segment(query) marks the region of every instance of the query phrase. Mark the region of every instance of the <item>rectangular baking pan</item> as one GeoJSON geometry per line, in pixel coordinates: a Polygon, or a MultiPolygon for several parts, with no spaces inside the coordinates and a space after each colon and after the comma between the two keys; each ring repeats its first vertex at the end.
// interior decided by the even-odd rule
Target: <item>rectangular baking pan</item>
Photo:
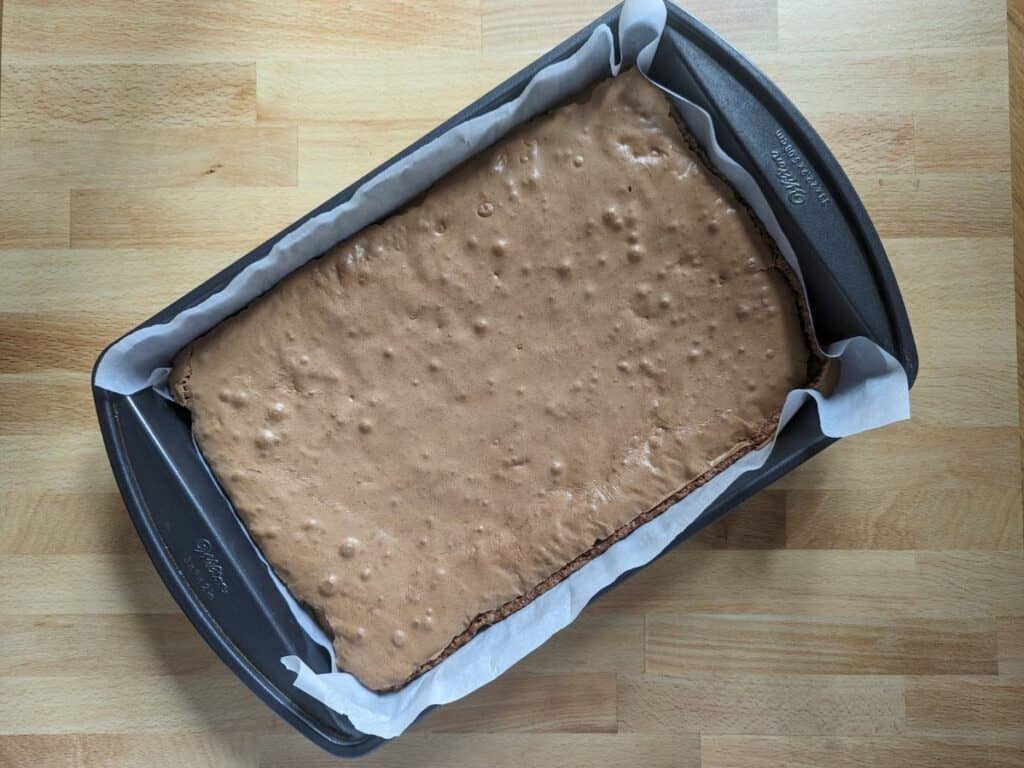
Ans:
{"type": "MultiPolygon", "coordinates": [[[[354,758],[378,747],[383,739],[358,732],[349,721],[295,688],[280,658],[295,653],[318,672],[329,671],[329,657],[297,625],[227,500],[193,445],[187,413],[148,389],[126,397],[96,387],[94,369],[93,392],[100,425],[113,472],[134,525],[164,583],[204,639],[245,684],[308,738],[335,755],[354,758]]],[[[873,340],[901,361],[912,384],[919,364],[907,314],[883,247],[855,191],[829,150],[799,112],[760,71],[702,23],[670,4],[667,26],[651,69],[659,80],[706,109],[713,116],[720,145],[755,176],[797,253],[808,291],[821,344],[860,334],[873,340]],[[780,171],[780,151],[786,168],[799,168],[801,183],[780,171]]],[[[538,70],[575,52],[598,24],[606,23],[617,33],[618,5],[378,168],[140,325],[163,323],[221,289],[244,267],[265,255],[277,240],[307,219],[348,199],[366,180],[451,127],[516,97],[538,70]]],[[[833,442],[822,435],[809,405],[784,429],[764,469],[741,476],[680,539],[688,537],[833,442]]]]}

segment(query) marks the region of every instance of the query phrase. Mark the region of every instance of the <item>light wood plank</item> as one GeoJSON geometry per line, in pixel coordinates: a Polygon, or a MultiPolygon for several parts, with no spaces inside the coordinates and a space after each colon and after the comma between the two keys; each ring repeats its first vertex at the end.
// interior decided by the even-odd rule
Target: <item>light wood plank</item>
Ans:
{"type": "Polygon", "coordinates": [[[585,611],[579,618],[516,665],[516,671],[536,673],[601,672],[612,675],[618,672],[640,673],[644,671],[644,643],[645,621],[643,616],[609,616],[585,611]]]}
{"type": "MultiPolygon", "coordinates": [[[[483,0],[483,46],[485,51],[516,51],[542,53],[607,10],[612,4],[603,0],[581,0],[571,3],[550,4],[540,0],[483,0]]],[[[683,8],[735,45],[751,49],[774,49],[777,35],[777,0],[727,0],[716,2],[709,0],[691,0],[683,8]]]]}
{"type": "Polygon", "coordinates": [[[177,613],[178,609],[145,553],[128,555],[93,554],[75,555],[0,555],[0,615],[39,616],[66,614],[128,614],[177,613]]]}
{"type": "Polygon", "coordinates": [[[59,62],[136,61],[161,62],[264,59],[294,56],[298,52],[317,58],[348,53],[355,47],[367,53],[415,49],[428,56],[435,49],[461,49],[479,46],[478,0],[358,0],[340,5],[330,0],[309,0],[293,7],[268,0],[239,0],[228,8],[195,0],[171,4],[128,0],[100,0],[96,2],[61,4],[48,0],[7,0],[5,57],[14,62],[59,62]],[[63,24],[52,23],[58,13],[63,24]]]}
{"type": "Polygon", "coordinates": [[[17,701],[19,706],[7,708],[0,722],[0,735],[93,733],[98,734],[137,734],[157,732],[183,732],[226,731],[255,734],[279,731],[290,728],[225,668],[216,673],[169,675],[119,675],[87,674],[76,676],[74,685],[68,685],[68,678],[56,676],[9,676],[0,678],[0,685],[5,701],[17,701]]]}
{"type": "Polygon", "coordinates": [[[304,185],[343,189],[436,127],[436,121],[430,120],[385,120],[316,125],[301,124],[298,129],[299,143],[299,183],[304,185]]]}
{"type": "Polygon", "coordinates": [[[244,188],[232,189],[229,195],[217,189],[190,188],[178,190],[149,189],[133,190],[73,190],[71,196],[71,245],[75,248],[119,248],[182,247],[232,249],[239,257],[332,196],[338,189],[301,187],[276,189],[244,188]]]}
{"type": "Polygon", "coordinates": [[[0,736],[0,763],[12,766],[32,766],[36,768],[121,768],[125,766],[147,766],[151,768],[182,768],[255,768],[259,760],[258,745],[253,739],[221,732],[202,732],[191,734],[77,734],[0,736]]]}
{"type": "MultiPolygon", "coordinates": [[[[999,339],[990,349],[975,343],[973,354],[970,349],[970,331],[977,328],[980,338],[1003,336],[989,324],[997,313],[981,310],[976,317],[965,316],[963,324],[948,337],[940,358],[929,358],[936,361],[930,366],[926,357],[911,396],[913,419],[923,424],[975,427],[1016,427],[1018,416],[1015,409],[1016,394],[1012,383],[1016,377],[1017,365],[1012,356],[1000,356],[999,349],[1006,346],[1005,339],[999,339]],[[972,365],[965,359],[974,356],[980,358],[989,350],[992,356],[976,365],[972,365]]],[[[950,313],[937,310],[934,323],[921,323],[922,343],[926,349],[935,345],[943,346],[942,337],[937,331],[950,313]]]]}
{"type": "Polygon", "coordinates": [[[1006,170],[1006,149],[1008,145],[1008,113],[1002,109],[972,111],[955,109],[919,110],[914,116],[913,160],[916,170],[921,173],[974,172],[998,172],[1006,170]]]}
{"type": "Polygon", "coordinates": [[[646,672],[663,675],[686,675],[708,669],[717,672],[791,674],[869,674],[890,675],[997,674],[996,624],[991,620],[973,619],[969,621],[899,618],[894,620],[805,617],[703,615],[684,616],[648,614],[645,652],[646,672]]]}
{"type": "Polygon", "coordinates": [[[840,0],[822,4],[812,0],[785,0],[780,4],[779,21],[779,47],[787,51],[854,50],[884,51],[896,49],[971,48],[1003,45],[1005,37],[1005,4],[997,0],[976,0],[966,3],[961,0],[934,0],[924,3],[913,0],[840,0]]]}
{"type": "MultiPolygon", "coordinates": [[[[1017,349],[1018,353],[1018,392],[1024,394],[1024,377],[1020,376],[1024,368],[1024,0],[1008,0],[1007,4],[1009,76],[1009,95],[1011,150],[1009,158],[1012,178],[1012,200],[1014,224],[1014,271],[1017,349]]],[[[1024,397],[1019,397],[1018,412],[1024,420],[1024,397]]]]}
{"type": "Polygon", "coordinates": [[[814,128],[826,142],[846,173],[911,174],[915,172],[915,159],[913,149],[917,143],[914,118],[908,111],[858,113],[840,112],[819,112],[807,116],[814,128]]]}
{"type": "Polygon", "coordinates": [[[703,550],[684,547],[670,553],[606,595],[590,607],[594,612],[691,614],[702,613],[843,617],[990,618],[998,615],[1015,616],[1024,614],[1024,559],[1021,552],[946,552],[926,553],[869,551],[775,550],[703,550]]]}
{"type": "MultiPolygon", "coordinates": [[[[0,266],[5,278],[0,284],[0,304],[20,330],[49,344],[53,335],[62,338],[76,334],[76,323],[93,334],[86,345],[98,352],[102,347],[241,256],[239,247],[187,248],[157,248],[119,250],[115,259],[108,249],[52,249],[0,251],[0,266]],[[124,296],[133,296],[133,301],[125,303],[124,296]]],[[[63,364],[81,372],[90,369],[88,362],[73,355],[63,364]]],[[[25,347],[22,352],[28,351],[45,359],[49,356],[46,351],[25,347]]],[[[27,370],[26,365],[12,365],[9,370],[27,370]]]]}
{"type": "Polygon", "coordinates": [[[1007,83],[1007,49],[1001,41],[991,46],[913,51],[894,49],[838,51],[826,49],[793,53],[782,47],[778,53],[751,52],[750,56],[802,111],[810,114],[832,111],[854,114],[869,112],[913,112],[936,109],[936,105],[949,105],[965,111],[1000,109],[1005,108],[1007,83]]]}
{"type": "Polygon", "coordinates": [[[251,63],[216,62],[212,63],[148,65],[143,64],[53,65],[29,65],[5,64],[2,72],[3,104],[0,114],[0,130],[31,129],[44,124],[48,130],[81,126],[178,126],[241,125],[254,123],[256,113],[256,70],[251,63]]]}
{"type": "Polygon", "coordinates": [[[879,233],[884,237],[945,237],[1007,235],[1011,232],[1011,217],[1009,199],[1010,179],[1007,173],[958,173],[878,176],[869,177],[854,175],[852,180],[879,233]]]}
{"type": "Polygon", "coordinates": [[[1016,399],[1016,359],[1014,339],[1004,331],[1012,322],[1012,243],[1005,238],[925,238],[890,239],[885,243],[896,274],[902,286],[922,364],[912,395],[913,417],[918,423],[973,426],[1017,426],[1016,399]]]}
{"type": "Polygon", "coordinates": [[[908,728],[916,731],[973,734],[1010,734],[1020,736],[1021,723],[1024,723],[1024,685],[1005,682],[993,677],[925,677],[906,679],[906,716],[908,728]]]}
{"type": "Polygon", "coordinates": [[[876,614],[880,601],[894,615],[912,615],[917,607],[917,595],[912,583],[915,568],[913,554],[907,553],[802,552],[741,550],[704,551],[686,545],[671,552],[604,596],[590,608],[595,611],[618,613],[724,613],[863,616],[876,614]]]}
{"type": "Polygon", "coordinates": [[[1017,550],[1010,552],[977,552],[955,551],[921,552],[916,554],[917,572],[922,592],[945,591],[949,603],[965,605],[974,602],[988,604],[991,616],[1024,616],[1024,552],[1017,550]]]}
{"type": "Polygon", "coordinates": [[[217,675],[222,673],[223,665],[184,616],[177,612],[161,614],[79,614],[24,616],[7,616],[4,620],[4,631],[0,636],[0,677],[29,676],[64,677],[71,681],[82,675],[105,674],[115,678],[126,675],[173,675],[211,673],[217,675]]]}
{"type": "Polygon", "coordinates": [[[277,124],[391,120],[395,114],[395,105],[401,103],[402,120],[426,121],[436,125],[460,110],[492,87],[506,79],[525,63],[506,56],[484,55],[470,49],[457,54],[427,57],[404,51],[388,57],[350,56],[315,62],[302,59],[293,61],[261,61],[257,67],[257,98],[259,120],[277,124]],[[379,99],[380,92],[388,93],[388,99],[379,99]]]}
{"type": "MultiPolygon", "coordinates": [[[[700,768],[700,741],[693,735],[678,735],[588,734],[444,734],[412,733],[361,760],[359,764],[374,768],[397,768],[428,763],[447,768],[476,768],[484,764],[494,768],[520,768],[524,765],[553,766],[560,768],[591,768],[596,765],[635,765],[653,768],[700,768]]],[[[298,764],[308,768],[336,768],[338,760],[290,735],[275,735],[261,740],[260,768],[289,768],[298,764]]]]}
{"type": "Polygon", "coordinates": [[[39,248],[68,246],[70,237],[69,197],[68,192],[11,191],[0,189],[0,248],[39,248]]]}
{"type": "Polygon", "coordinates": [[[294,128],[231,126],[231,127],[104,129],[79,128],[60,131],[13,130],[6,132],[0,147],[0,187],[11,189],[27,186],[35,190],[111,187],[119,188],[180,187],[294,186],[297,182],[297,134],[294,128]]]}
{"type": "Polygon", "coordinates": [[[619,676],[618,719],[620,733],[722,733],[852,735],[895,734],[903,729],[903,681],[899,677],[722,675],[711,673],[695,673],[682,678],[619,676]]]}
{"type": "Polygon", "coordinates": [[[568,673],[543,675],[522,673],[516,669],[465,698],[430,713],[412,727],[411,732],[470,732],[613,733],[616,729],[616,681],[614,676],[604,673],[568,673]]]}
{"type": "Polygon", "coordinates": [[[790,768],[867,768],[939,768],[943,766],[956,766],[960,768],[1019,768],[1024,765],[1024,740],[1003,741],[981,738],[960,738],[952,736],[920,737],[907,736],[885,737],[802,737],[762,735],[750,736],[710,735],[701,739],[701,768],[776,768],[781,765],[790,768]]]}
{"type": "Polygon", "coordinates": [[[87,429],[95,424],[95,415],[88,374],[68,373],[26,374],[0,374],[0,409],[5,415],[0,425],[0,435],[7,436],[21,434],[41,435],[46,434],[54,435],[63,433],[67,429],[87,429]]]}
{"type": "Polygon", "coordinates": [[[105,346],[125,333],[146,316],[141,313],[135,321],[118,318],[116,314],[71,314],[64,312],[37,313],[33,312],[0,312],[0,374],[11,374],[50,371],[90,371],[93,364],[105,346]]]}
{"type": "Polygon", "coordinates": [[[141,545],[120,496],[112,483],[105,491],[94,493],[59,493],[42,490],[0,492],[0,504],[4,512],[0,517],[0,554],[112,554],[141,553],[141,545]]]}
{"type": "Polygon", "coordinates": [[[55,441],[52,437],[36,436],[0,437],[0,463],[4,470],[2,477],[4,492],[29,492],[43,490],[47,492],[99,494],[111,492],[114,488],[109,464],[99,431],[90,430],[83,432],[68,432],[55,441]]]}
{"type": "Polygon", "coordinates": [[[1020,467],[1015,454],[1018,444],[1018,429],[1014,427],[932,427],[912,420],[843,440],[780,479],[775,487],[783,489],[827,489],[870,490],[893,483],[907,489],[927,488],[952,489],[975,487],[1018,487],[1020,479],[1020,467]]]}
{"type": "Polygon", "coordinates": [[[992,549],[1019,550],[1022,536],[1021,497],[1019,488],[1003,488],[956,490],[937,490],[789,491],[786,498],[786,546],[795,549],[933,549],[992,549]]]}
{"type": "Polygon", "coordinates": [[[1024,617],[999,617],[997,621],[998,663],[1000,678],[1024,681],[1024,617]]]}

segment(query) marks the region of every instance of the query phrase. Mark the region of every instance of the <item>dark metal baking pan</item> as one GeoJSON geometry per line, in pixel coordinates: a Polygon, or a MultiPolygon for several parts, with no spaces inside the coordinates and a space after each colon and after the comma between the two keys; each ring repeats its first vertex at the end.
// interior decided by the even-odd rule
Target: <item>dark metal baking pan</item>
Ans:
{"type": "MultiPolygon", "coordinates": [[[[279,663],[282,656],[297,654],[318,671],[328,671],[328,657],[295,622],[229,503],[199,455],[190,435],[187,413],[148,389],[127,397],[96,387],[94,370],[93,391],[100,424],[113,472],[135,527],[166,586],[208,644],[251,690],[311,740],[337,756],[354,757],[378,747],[384,740],[358,732],[349,721],[292,686],[293,676],[279,663]]],[[[916,350],[902,300],[882,245],[851,184],[825,145],[794,106],[753,65],[697,20],[670,4],[666,30],[652,66],[654,76],[711,112],[721,145],[756,177],[792,243],[806,280],[817,330],[823,344],[845,337],[861,335],[871,338],[901,361],[912,383],[917,371],[916,350]],[[794,171],[804,193],[794,193],[794,171]]],[[[363,182],[454,125],[515,98],[538,69],[572,54],[601,22],[617,31],[617,6],[387,162],[140,325],[160,324],[222,289],[243,267],[264,256],[281,237],[305,220],[348,199],[363,182]]],[[[765,468],[739,477],[682,538],[688,537],[833,442],[821,434],[813,411],[806,406],[783,432],[765,468]]]]}

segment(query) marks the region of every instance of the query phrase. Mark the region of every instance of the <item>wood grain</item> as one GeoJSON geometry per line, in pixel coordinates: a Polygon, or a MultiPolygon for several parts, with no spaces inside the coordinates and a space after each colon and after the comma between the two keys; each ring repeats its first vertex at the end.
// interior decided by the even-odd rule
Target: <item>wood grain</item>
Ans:
{"type": "MultiPolygon", "coordinates": [[[[693,0],[687,6],[760,64],[816,126],[852,179],[880,231],[909,310],[921,358],[911,422],[839,442],[601,599],[574,624],[491,686],[423,718],[407,735],[366,759],[366,766],[560,766],[627,765],[729,768],[791,766],[1024,766],[1024,527],[1019,423],[1024,304],[1024,2],[998,0],[693,0]]],[[[0,766],[323,767],[337,763],[278,719],[219,662],[172,601],[144,553],[120,501],[97,429],[88,384],[92,363],[105,345],[390,156],[602,12],[612,0],[303,0],[182,0],[0,0],[0,625],[0,766]]]]}
{"type": "Polygon", "coordinates": [[[5,187],[0,192],[0,247],[15,247],[19,249],[27,249],[43,247],[67,247],[70,239],[69,230],[68,191],[47,192],[43,191],[25,192],[5,187]]]}
{"type": "MultiPolygon", "coordinates": [[[[485,51],[515,51],[541,54],[611,7],[603,0],[577,0],[567,3],[550,3],[541,0],[482,0],[482,40],[485,51]]],[[[757,49],[774,48],[778,37],[778,0],[751,0],[747,2],[715,2],[711,0],[696,0],[686,5],[687,10],[724,35],[735,44],[757,49]]]]}
{"type": "Polygon", "coordinates": [[[791,0],[779,3],[779,45],[786,50],[860,51],[866,48],[876,50],[910,50],[944,48],[972,49],[989,46],[1003,46],[1005,42],[1004,4],[998,0],[980,0],[965,3],[960,0],[935,0],[924,7],[915,0],[840,0],[826,4],[807,0],[791,0]]]}
{"type": "Polygon", "coordinates": [[[896,675],[997,674],[995,621],[945,619],[865,619],[814,617],[702,615],[685,616],[652,614],[647,617],[645,665],[648,672],[665,675],[685,675],[701,669],[712,669],[717,672],[754,672],[768,668],[779,674],[863,674],[896,675]]]}
{"type": "Polygon", "coordinates": [[[926,618],[1015,616],[1024,613],[1024,560],[1019,549],[1010,552],[834,550],[738,550],[708,551],[686,546],[671,552],[603,598],[589,609],[596,612],[647,613],[704,613],[866,617],[881,615],[926,618]]]}
{"type": "Polygon", "coordinates": [[[791,768],[819,768],[826,765],[832,768],[906,768],[910,766],[956,766],[960,768],[1020,768],[1024,763],[1024,742],[1013,739],[1005,741],[975,737],[937,736],[841,737],[735,736],[714,735],[701,738],[701,765],[705,768],[774,768],[785,765],[791,768]]]}
{"type": "Polygon", "coordinates": [[[177,607],[142,551],[128,555],[112,554],[0,555],[0,615],[7,616],[78,614],[177,613],[177,607]]]}
{"type": "Polygon", "coordinates": [[[516,671],[507,674],[471,696],[439,709],[412,728],[417,732],[524,732],[616,733],[616,677],[606,672],[532,674],[516,671]]]}
{"type": "Polygon", "coordinates": [[[71,248],[85,247],[144,248],[159,246],[210,247],[234,248],[242,253],[256,246],[332,195],[334,189],[317,187],[245,188],[235,190],[227,198],[221,190],[190,187],[182,190],[162,189],[121,190],[117,189],[76,189],[71,193],[71,248]]]}
{"type": "Polygon", "coordinates": [[[900,280],[908,310],[914,319],[914,332],[921,359],[926,361],[913,392],[914,420],[926,424],[955,424],[965,426],[1016,426],[1016,343],[1004,330],[1013,324],[1012,283],[1007,279],[1012,263],[1012,243],[1007,237],[891,238],[887,244],[893,267],[900,280]],[[913,280],[912,275],[930,274],[930,280],[913,280]],[[967,297],[986,296],[982,303],[967,297]],[[948,290],[951,285],[963,286],[964,290],[948,290]]]}
{"type": "Polygon", "coordinates": [[[967,172],[1006,172],[1005,143],[1009,116],[1004,108],[972,110],[920,110],[914,114],[914,144],[913,161],[915,170],[922,173],[967,172]]]}
{"type": "Polygon", "coordinates": [[[275,187],[296,185],[297,130],[286,127],[241,126],[203,128],[143,128],[129,132],[117,129],[81,128],[59,131],[10,130],[6,132],[0,148],[0,186],[13,189],[28,183],[35,189],[103,188],[230,187],[275,187]]]}
{"type": "Polygon", "coordinates": [[[1019,446],[1018,427],[978,427],[929,425],[912,420],[888,428],[883,432],[869,432],[842,443],[802,465],[778,482],[777,487],[786,489],[841,488],[860,490],[875,490],[883,481],[896,480],[897,487],[958,489],[978,487],[980,481],[984,487],[1018,487],[1020,482],[1020,467],[1015,452],[1019,446]],[[884,464],[880,464],[879,455],[889,450],[884,464]]]}
{"type": "Polygon", "coordinates": [[[92,613],[36,616],[16,615],[4,620],[5,630],[0,639],[0,675],[62,677],[72,680],[82,675],[101,674],[113,676],[165,674],[172,675],[209,673],[220,675],[222,664],[182,614],[175,612],[159,614],[102,614],[92,613]],[[59,658],[59,666],[52,662],[59,658]]]}
{"type": "Polygon", "coordinates": [[[1002,680],[990,676],[966,677],[955,678],[920,677],[907,680],[906,707],[907,723],[910,729],[920,731],[937,731],[945,733],[978,733],[1019,735],[1021,724],[1024,720],[1024,683],[1002,680]]]}
{"type": "Polygon", "coordinates": [[[997,642],[999,653],[999,673],[1002,678],[1024,681],[1024,617],[1000,617],[997,621],[997,642]]]}
{"type": "Polygon", "coordinates": [[[1009,230],[1011,218],[1009,201],[1010,179],[1007,173],[966,172],[934,174],[865,176],[855,175],[851,178],[882,237],[931,237],[984,236],[992,232],[1003,232],[1009,230]],[[944,205],[949,199],[956,199],[956,206],[944,205]]]}
{"type": "MultiPolygon", "coordinates": [[[[81,334],[88,352],[95,354],[96,344],[104,341],[99,336],[100,328],[89,328],[94,323],[104,323],[113,334],[130,329],[132,320],[140,321],[234,260],[227,249],[175,248],[171,259],[166,250],[157,247],[150,249],[120,249],[113,260],[107,248],[77,249],[0,250],[0,265],[5,277],[0,283],[0,322],[14,323],[0,340],[12,339],[18,341],[23,327],[26,345],[21,348],[21,357],[35,361],[58,361],[70,371],[88,370],[88,363],[69,353],[56,354],[51,348],[57,339],[66,347],[68,338],[81,334]],[[121,300],[127,294],[140,297],[139,301],[126,304],[121,300]]],[[[8,354],[0,358],[4,372],[23,372],[34,368],[8,354]]]]}
{"type": "MultiPolygon", "coordinates": [[[[700,739],[692,735],[657,736],[624,734],[543,734],[523,733],[467,734],[428,734],[412,733],[372,755],[364,762],[372,768],[395,768],[408,765],[419,765],[426,754],[439,765],[451,768],[476,768],[483,761],[495,768],[519,768],[524,760],[537,765],[556,765],[562,768],[589,768],[596,765],[640,765],[655,768],[697,768],[700,764],[700,739]]],[[[275,735],[261,740],[262,752],[259,765],[263,768],[284,768],[298,764],[312,768],[333,768],[338,762],[311,746],[300,745],[297,751],[295,741],[275,735]]]]}
{"type": "Polygon", "coordinates": [[[0,498],[0,505],[5,513],[0,516],[0,551],[4,554],[73,554],[141,552],[141,545],[129,520],[120,496],[113,487],[97,493],[80,492],[60,493],[40,488],[24,491],[7,491],[0,498]]]}
{"type": "Polygon", "coordinates": [[[53,24],[55,5],[51,0],[8,0],[5,18],[5,54],[11,61],[38,63],[151,61],[164,64],[182,61],[292,59],[298,56],[327,58],[383,45],[393,50],[422,49],[464,49],[468,37],[476,47],[480,28],[478,0],[436,0],[430,3],[412,4],[399,0],[356,0],[340,5],[330,0],[313,0],[288,6],[269,0],[239,0],[228,7],[195,0],[176,3],[146,2],[141,7],[133,0],[102,0],[59,7],[63,24],[53,24]]]}
{"type": "MultiPolygon", "coordinates": [[[[0,312],[0,374],[58,371],[69,371],[87,375],[95,359],[109,341],[117,338],[132,327],[114,312],[105,314],[81,313],[67,310],[66,304],[62,309],[51,312],[28,311],[22,312],[0,312]]],[[[136,312],[139,321],[146,317],[145,310],[136,312]]],[[[72,439],[80,438],[81,434],[72,434],[72,439]]],[[[14,477],[4,479],[13,483],[14,477]]]]}
{"type": "Polygon", "coordinates": [[[40,768],[86,768],[174,764],[200,768],[240,768],[257,765],[259,750],[255,740],[222,733],[172,734],[147,733],[134,735],[93,733],[77,734],[9,736],[0,739],[0,763],[13,766],[30,765],[40,768]],[[174,763],[167,761],[172,754],[174,763]]]}
{"type": "MultiPolygon", "coordinates": [[[[817,49],[817,43],[812,41],[813,50],[797,53],[785,47],[770,53],[753,53],[751,57],[780,86],[799,108],[807,112],[836,111],[838,105],[850,113],[880,112],[913,113],[933,110],[936,104],[955,105],[958,110],[1004,109],[1006,102],[1007,48],[1000,43],[990,46],[922,50],[873,47],[845,50],[817,49]]],[[[921,13],[929,13],[924,5],[917,5],[921,13]]],[[[857,34],[865,34],[863,27],[857,34]]]]}
{"type": "Polygon", "coordinates": [[[653,733],[764,733],[850,735],[894,734],[902,730],[904,721],[903,698],[904,680],[899,677],[877,677],[868,675],[722,674],[698,671],[682,677],[665,677],[649,674],[642,677],[620,676],[618,688],[618,718],[620,732],[653,733]]]}
{"type": "Polygon", "coordinates": [[[201,733],[207,731],[233,731],[256,734],[291,728],[244,687],[233,674],[221,665],[219,671],[168,675],[83,673],[74,677],[72,685],[66,677],[49,675],[6,675],[3,680],[4,700],[19,702],[17,707],[5,708],[0,735],[103,733],[107,734],[178,733],[201,733]]]}
{"type": "Polygon", "coordinates": [[[400,103],[402,118],[429,121],[435,125],[467,105],[482,93],[505,79],[518,68],[519,60],[515,57],[466,53],[459,57],[424,57],[414,51],[402,50],[385,58],[348,57],[325,62],[299,61],[275,61],[260,63],[257,70],[257,98],[259,120],[273,123],[324,122],[357,120],[389,120],[395,115],[395,104],[400,103]],[[358,113],[351,109],[355,102],[363,106],[358,113]],[[387,98],[376,98],[381,92],[389,94],[387,98]]]}
{"type": "Polygon", "coordinates": [[[206,63],[39,65],[5,64],[3,72],[4,106],[0,121],[0,130],[45,126],[49,129],[60,127],[196,126],[250,124],[255,120],[256,72],[252,64],[226,62],[206,63]]]}
{"type": "Polygon", "coordinates": [[[387,119],[344,122],[339,124],[302,123],[298,129],[299,139],[298,175],[300,184],[304,185],[343,188],[411,144],[436,126],[436,121],[424,119],[396,120],[387,119]]]}
{"type": "Polygon", "coordinates": [[[1019,550],[1022,536],[1020,513],[1021,499],[1019,488],[1010,487],[959,491],[934,489],[855,491],[791,491],[786,494],[786,545],[793,549],[859,549],[932,550],[955,549],[979,550],[994,549],[1019,550]]]}

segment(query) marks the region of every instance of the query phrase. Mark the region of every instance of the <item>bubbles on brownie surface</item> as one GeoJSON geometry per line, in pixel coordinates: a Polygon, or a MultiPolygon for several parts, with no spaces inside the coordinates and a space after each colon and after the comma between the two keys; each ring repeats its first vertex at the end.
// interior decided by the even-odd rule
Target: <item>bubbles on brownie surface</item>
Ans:
{"type": "Polygon", "coordinates": [[[342,558],[350,559],[355,556],[360,546],[360,540],[351,536],[346,536],[341,542],[338,547],[338,551],[342,558]]]}
{"type": "Polygon", "coordinates": [[[259,430],[255,439],[255,443],[258,448],[265,450],[273,447],[280,443],[280,435],[272,430],[264,428],[259,430]]]}
{"type": "Polygon", "coordinates": [[[614,205],[610,205],[605,208],[602,214],[602,222],[610,229],[614,231],[619,231],[623,229],[624,223],[622,216],[614,205]]]}
{"type": "Polygon", "coordinates": [[[317,589],[320,594],[325,597],[329,597],[336,593],[338,582],[337,576],[333,573],[330,573],[319,582],[317,589]]]}
{"type": "Polygon", "coordinates": [[[218,394],[219,399],[224,402],[228,403],[238,408],[245,406],[249,401],[249,393],[243,390],[222,389],[218,394]]]}

